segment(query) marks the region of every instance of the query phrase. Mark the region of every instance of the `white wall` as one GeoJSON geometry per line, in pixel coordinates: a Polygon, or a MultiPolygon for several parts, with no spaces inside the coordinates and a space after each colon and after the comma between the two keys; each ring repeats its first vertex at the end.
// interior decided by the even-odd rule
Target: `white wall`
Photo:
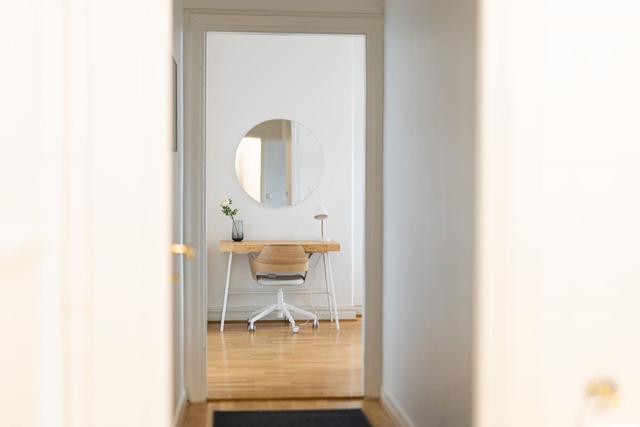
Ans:
{"type": "Polygon", "coordinates": [[[475,0],[387,0],[385,12],[384,234],[383,395],[413,426],[465,427],[471,425],[472,326],[474,219],[474,167],[475,0]]]}
{"type": "MultiPolygon", "coordinates": [[[[231,222],[221,214],[218,204],[226,196],[232,197],[244,223],[245,239],[313,239],[319,237],[319,223],[312,218],[317,205],[324,204],[330,216],[325,223],[327,234],[342,245],[341,253],[333,255],[337,300],[345,315],[354,316],[353,299],[354,222],[361,223],[362,219],[353,217],[354,177],[354,126],[361,126],[354,112],[365,104],[354,102],[353,67],[361,67],[361,81],[364,75],[364,64],[360,61],[354,62],[354,53],[364,50],[364,39],[359,36],[304,36],[210,33],[207,40],[207,109],[206,113],[207,151],[207,219],[209,304],[210,316],[218,317],[223,295],[227,256],[218,252],[218,241],[230,238],[231,222]],[[316,136],[323,150],[324,173],[316,193],[300,204],[292,207],[271,208],[260,205],[249,197],[239,185],[234,168],[235,149],[245,133],[260,122],[276,118],[291,119],[303,125],[316,136]]],[[[232,273],[232,289],[237,290],[257,290],[248,270],[247,256],[237,256],[232,273]]],[[[272,302],[270,297],[231,297],[229,307],[231,319],[234,311],[242,311],[237,316],[243,318],[249,308],[272,302]]],[[[311,274],[307,283],[319,289],[323,283],[321,274],[311,274]]],[[[308,296],[291,296],[293,304],[309,306],[308,296]]],[[[315,304],[326,304],[325,298],[315,298],[315,304]]]]}
{"type": "Polygon", "coordinates": [[[489,0],[483,5],[482,158],[482,244],[479,290],[479,342],[477,423],[478,427],[550,427],[571,426],[586,427],[595,414],[586,413],[585,386],[591,380],[604,377],[615,381],[620,392],[619,404],[601,426],[640,426],[640,298],[638,248],[640,237],[640,123],[638,114],[640,102],[640,6],[637,1],[613,0],[608,2],[511,0],[489,0]]]}

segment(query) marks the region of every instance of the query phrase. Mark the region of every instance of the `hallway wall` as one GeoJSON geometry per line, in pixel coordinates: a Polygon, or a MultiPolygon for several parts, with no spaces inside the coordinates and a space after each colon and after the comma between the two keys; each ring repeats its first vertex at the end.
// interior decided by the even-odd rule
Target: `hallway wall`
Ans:
{"type": "Polygon", "coordinates": [[[470,0],[387,0],[385,11],[384,216],[384,270],[383,399],[392,404],[408,424],[418,426],[465,427],[471,424],[471,412],[474,195],[475,2],[470,0]]]}

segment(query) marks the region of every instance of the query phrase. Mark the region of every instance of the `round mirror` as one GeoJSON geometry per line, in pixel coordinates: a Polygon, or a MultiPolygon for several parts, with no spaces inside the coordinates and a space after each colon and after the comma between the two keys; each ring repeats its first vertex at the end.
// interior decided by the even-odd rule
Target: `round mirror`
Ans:
{"type": "Polygon", "coordinates": [[[259,202],[268,206],[280,207],[298,204],[310,196],[318,187],[322,174],[322,152],[317,140],[308,129],[296,122],[278,119],[262,122],[251,129],[240,142],[236,151],[235,164],[236,174],[241,186],[250,197],[259,202]]]}

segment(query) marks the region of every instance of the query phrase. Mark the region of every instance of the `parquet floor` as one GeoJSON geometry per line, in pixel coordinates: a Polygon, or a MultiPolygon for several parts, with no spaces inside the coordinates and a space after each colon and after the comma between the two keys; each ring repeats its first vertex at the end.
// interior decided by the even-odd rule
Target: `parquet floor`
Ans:
{"type": "Polygon", "coordinates": [[[272,321],[258,322],[255,333],[248,333],[245,322],[229,322],[225,324],[225,333],[219,333],[219,323],[210,323],[208,330],[208,369],[207,376],[209,400],[242,399],[358,398],[363,396],[363,371],[362,320],[341,321],[341,331],[336,331],[332,322],[322,321],[319,330],[314,330],[310,323],[302,327],[298,334],[293,334],[284,322],[272,321]]]}

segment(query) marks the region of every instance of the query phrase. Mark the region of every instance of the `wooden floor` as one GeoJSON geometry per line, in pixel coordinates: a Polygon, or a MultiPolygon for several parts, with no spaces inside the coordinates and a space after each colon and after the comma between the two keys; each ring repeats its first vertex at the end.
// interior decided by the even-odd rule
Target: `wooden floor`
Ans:
{"type": "Polygon", "coordinates": [[[294,410],[317,409],[342,409],[361,408],[373,427],[397,427],[396,423],[388,415],[377,401],[371,400],[351,399],[347,400],[333,399],[331,400],[280,400],[272,401],[268,400],[252,401],[224,401],[199,404],[190,404],[187,408],[182,427],[214,427],[212,420],[214,410],[294,410]]]}
{"type": "Polygon", "coordinates": [[[229,322],[225,324],[225,333],[219,333],[219,323],[210,323],[208,330],[208,369],[207,376],[209,400],[234,399],[253,399],[348,398],[363,396],[363,371],[362,320],[340,321],[341,331],[336,331],[333,323],[322,321],[318,330],[314,330],[310,323],[302,327],[298,334],[292,334],[290,328],[283,322],[258,322],[254,333],[248,333],[245,322],[229,322]]]}

